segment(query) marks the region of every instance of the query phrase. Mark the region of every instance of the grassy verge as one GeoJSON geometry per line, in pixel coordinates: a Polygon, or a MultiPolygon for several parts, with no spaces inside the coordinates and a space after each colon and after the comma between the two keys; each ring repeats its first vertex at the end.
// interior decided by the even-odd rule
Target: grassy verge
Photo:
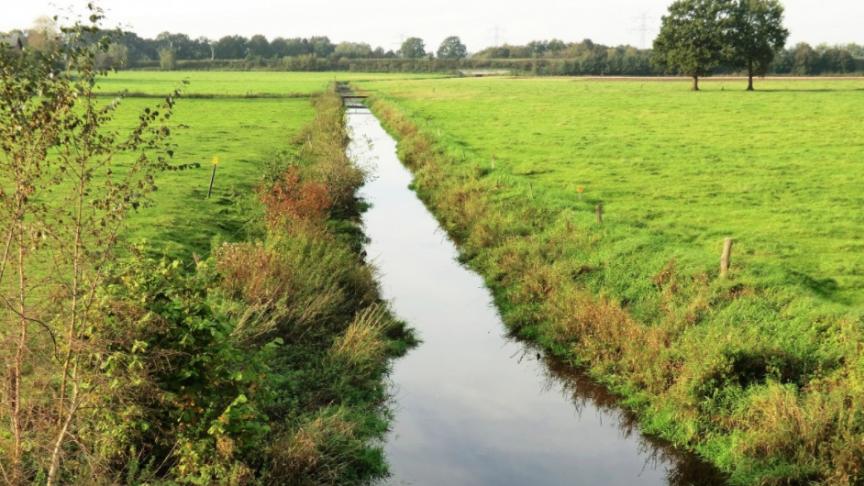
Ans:
{"type": "MultiPolygon", "coordinates": [[[[680,222],[681,211],[702,207],[697,198],[682,206],[682,197],[696,197],[702,171],[680,172],[680,167],[643,159],[644,170],[627,156],[617,161],[605,152],[646,153],[646,147],[629,147],[638,137],[610,124],[619,116],[664,117],[661,125],[642,124],[660,133],[678,128],[672,109],[653,106],[662,99],[616,93],[621,89],[610,84],[570,84],[557,94],[555,79],[539,86],[523,80],[518,94],[496,80],[475,82],[464,90],[465,80],[450,80],[424,86],[425,104],[409,96],[387,96],[401,88],[374,84],[373,109],[400,141],[400,157],[415,173],[415,188],[459,244],[464,259],[486,277],[509,327],[577,365],[583,366],[621,396],[640,417],[643,429],[698,452],[729,473],[736,484],[807,482],[849,484],[861,481],[864,462],[864,399],[860,346],[862,342],[856,272],[845,268],[843,287],[822,294],[793,276],[837,272],[827,266],[788,270],[771,261],[782,249],[752,235],[768,215],[751,209],[738,211],[749,244],[730,279],[719,279],[715,273],[719,251],[706,238],[718,240],[729,230],[704,224],[695,229],[680,222]],[[597,109],[596,117],[576,118],[575,124],[604,123],[602,133],[584,131],[582,148],[585,158],[568,168],[555,160],[557,149],[573,140],[555,127],[558,102],[574,110],[597,109]],[[528,107],[517,94],[538,103],[548,133],[525,133],[519,118],[528,107]],[[601,200],[611,208],[604,225],[594,223],[593,205],[601,200]],[[574,101],[562,97],[582,89],[593,92],[574,101]],[[680,191],[681,197],[666,198],[650,189],[680,191]],[[590,186],[584,201],[569,184],[590,186]],[[640,174],[642,189],[634,189],[627,178],[640,174]],[[615,111],[608,94],[631,110],[615,111]],[[666,171],[685,180],[679,185],[662,176],[666,171]],[[441,130],[449,124],[460,124],[463,131],[441,130]],[[613,173],[608,180],[598,178],[603,170],[613,173]],[[557,144],[537,143],[556,136],[557,144]],[[572,179],[565,170],[581,172],[572,179]],[[603,158],[599,166],[586,161],[603,158]]],[[[696,138],[705,134],[697,130],[693,133],[677,132],[678,144],[692,148],[691,163],[722,171],[722,161],[711,159],[696,138]]],[[[735,184],[769,182],[805,184],[803,179],[755,178],[772,167],[736,165],[735,184]]],[[[748,149],[765,158],[782,128],[759,117],[751,123],[767,143],[748,149]]],[[[822,144],[822,154],[835,153],[834,165],[847,164],[852,146],[822,144]]],[[[834,241],[805,239],[804,248],[843,244],[843,220],[837,222],[834,241]]],[[[825,103],[805,98],[804,92],[781,85],[782,93],[807,103],[825,103]]],[[[676,151],[662,139],[654,139],[655,149],[673,158],[676,151]]],[[[723,105],[719,88],[711,99],[699,98],[698,103],[723,105]]],[[[757,143],[731,131],[727,143],[757,143]]],[[[808,138],[790,149],[805,150],[820,144],[808,138]]],[[[832,87],[803,86],[830,97],[832,87]]],[[[831,251],[832,262],[848,266],[848,259],[831,251]]],[[[774,107],[776,99],[748,98],[774,107]]],[[[726,127],[713,115],[715,134],[726,127]]],[[[691,126],[695,112],[681,112],[691,126]]],[[[834,190],[834,203],[845,204],[834,190]]],[[[787,253],[803,251],[792,244],[787,253]]]]}
{"type": "MultiPolygon", "coordinates": [[[[282,128],[296,142],[265,165],[259,158],[256,171],[237,167],[225,172],[238,178],[235,199],[251,209],[247,214],[231,213],[231,220],[245,220],[242,233],[228,232],[210,220],[201,225],[214,235],[211,252],[186,258],[199,240],[148,229],[161,243],[172,242],[182,251],[166,253],[141,244],[105,270],[109,281],[100,287],[81,339],[81,359],[76,362],[81,378],[80,405],[62,451],[61,484],[364,484],[387,475],[387,467],[380,440],[388,428],[387,392],[384,380],[392,358],[403,353],[414,339],[381,301],[372,271],[361,255],[360,205],[355,195],[365,175],[346,158],[342,100],[333,92],[312,97],[314,115],[298,137],[290,123],[282,128]]],[[[28,482],[45,483],[52,429],[48,406],[55,380],[48,351],[27,372],[27,380],[39,383],[30,397],[34,425],[27,430],[24,470],[28,482]]],[[[178,191],[188,190],[180,181],[164,182],[151,210],[158,211],[170,194],[180,214],[184,211],[178,191]]],[[[12,436],[0,427],[0,451],[6,451],[12,436]]],[[[0,466],[7,471],[10,459],[0,452],[0,466]]],[[[146,213],[133,219],[133,224],[148,220],[146,213]]],[[[211,203],[191,197],[206,208],[211,203]]],[[[183,236],[185,225],[174,229],[183,236]]]]}
{"type": "MultiPolygon", "coordinates": [[[[190,306],[217,322],[191,325],[186,317],[172,326],[133,338],[133,347],[122,351],[127,358],[146,342],[143,362],[158,363],[160,355],[182,351],[193,359],[169,370],[154,369],[160,380],[144,380],[156,386],[148,400],[159,400],[158,416],[144,413],[128,423],[147,424],[147,430],[159,430],[158,435],[140,435],[151,456],[164,457],[171,467],[146,472],[185,481],[278,484],[359,484],[386,475],[386,461],[377,443],[387,429],[384,381],[390,358],[402,353],[412,340],[402,323],[395,321],[378,295],[375,279],[358,252],[362,244],[356,195],[364,175],[346,158],[341,99],[332,92],[315,98],[315,119],[303,132],[296,152],[271,165],[260,193],[263,210],[261,235],[256,241],[218,245],[212,258],[199,264],[195,274],[175,282],[171,270],[134,272],[135,278],[122,277],[146,288],[178,288],[178,293],[168,292],[170,303],[144,299],[144,308],[170,319],[165,309],[190,306]],[[203,300],[206,310],[184,295],[190,292],[194,294],[203,300]],[[177,333],[193,335],[191,344],[177,333]]],[[[138,288],[125,285],[119,296],[138,295],[138,288]]],[[[121,396],[141,396],[132,388],[121,396]]]]}

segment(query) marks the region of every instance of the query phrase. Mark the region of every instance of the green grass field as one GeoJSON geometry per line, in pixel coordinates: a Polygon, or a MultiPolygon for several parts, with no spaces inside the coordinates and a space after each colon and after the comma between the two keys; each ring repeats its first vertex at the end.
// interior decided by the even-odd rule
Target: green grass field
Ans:
{"type": "Polygon", "coordinates": [[[108,93],[116,93],[127,91],[132,94],[159,95],[170,92],[178,87],[184,79],[190,83],[183,88],[185,94],[193,96],[216,96],[220,97],[233,96],[304,96],[323,91],[333,81],[352,81],[394,79],[417,79],[437,77],[436,75],[394,74],[376,74],[341,72],[312,72],[304,73],[282,72],[228,72],[206,71],[121,71],[112,73],[100,83],[101,90],[108,93]]]}
{"type": "Polygon", "coordinates": [[[737,239],[736,264],[739,277],[759,286],[789,286],[832,304],[859,306],[864,300],[864,241],[861,236],[864,174],[859,168],[864,156],[864,104],[860,103],[864,82],[762,82],[762,93],[744,93],[737,82],[706,83],[706,92],[691,94],[682,83],[499,79],[456,79],[452,80],[372,83],[363,85],[399,102],[413,120],[420,121],[468,164],[492,170],[491,174],[516,182],[496,196],[505,200],[525,196],[525,183],[533,184],[536,203],[557,213],[566,209],[590,215],[595,203],[603,201],[614,244],[605,241],[599,259],[618,260],[640,248],[634,276],[656,273],[657,263],[676,257],[682,266],[700,270],[714,269],[724,235],[737,239]]]}
{"type": "MultiPolygon", "coordinates": [[[[199,163],[198,167],[185,170],[162,172],[157,179],[158,191],[151,196],[151,205],[134,215],[129,223],[128,237],[134,241],[147,240],[155,251],[175,256],[188,256],[193,251],[201,255],[208,255],[210,239],[218,234],[231,242],[243,236],[243,224],[250,220],[249,211],[254,207],[249,203],[269,161],[280,151],[289,150],[294,138],[303,126],[311,120],[313,112],[309,99],[299,99],[181,99],[176,105],[174,122],[174,140],[177,146],[172,165],[199,163]],[[211,160],[217,155],[220,161],[211,198],[206,198],[212,169],[211,160]]],[[[146,106],[151,106],[153,100],[127,99],[121,112],[123,116],[134,116],[146,106]]]]}
{"type": "Polygon", "coordinates": [[[279,152],[293,149],[292,142],[302,127],[312,120],[313,110],[308,96],[325,91],[335,79],[404,79],[420,76],[398,74],[229,72],[179,72],[125,71],[110,74],[98,84],[105,93],[129,92],[116,119],[118,125],[131,124],[143,108],[155,105],[157,96],[166,95],[181,86],[182,94],[175,108],[173,141],[178,146],[172,163],[176,165],[198,163],[201,167],[160,174],[157,182],[159,189],[151,198],[151,205],[130,218],[127,236],[132,242],[146,240],[152,251],[173,256],[188,257],[194,252],[200,255],[208,254],[211,239],[217,235],[232,242],[243,236],[244,224],[252,219],[254,193],[268,162],[279,152]],[[214,192],[210,200],[206,198],[214,155],[220,158],[214,192]]]}
{"type": "Polygon", "coordinates": [[[738,484],[787,477],[842,482],[857,477],[855,455],[864,431],[855,418],[864,411],[860,323],[864,306],[863,172],[864,152],[864,81],[761,81],[753,94],[738,80],[709,80],[701,93],[690,92],[686,81],[610,81],[540,78],[469,78],[465,79],[357,82],[374,96],[376,111],[402,140],[401,153],[417,174],[417,188],[461,243],[466,258],[488,278],[511,326],[573,360],[586,364],[642,414],[644,428],[696,449],[729,472],[738,484]],[[732,274],[725,280],[717,276],[723,238],[735,238],[732,274]],[[604,224],[595,223],[595,205],[604,205],[604,224]]]}

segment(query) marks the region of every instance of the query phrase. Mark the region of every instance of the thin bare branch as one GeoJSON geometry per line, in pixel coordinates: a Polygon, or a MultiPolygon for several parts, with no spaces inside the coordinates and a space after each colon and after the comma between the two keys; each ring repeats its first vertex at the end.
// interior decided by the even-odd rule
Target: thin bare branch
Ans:
{"type": "Polygon", "coordinates": [[[13,240],[14,233],[12,228],[9,228],[8,234],[5,245],[2,261],[0,261],[0,283],[2,283],[7,265],[9,254],[11,248],[11,244],[13,240]]]}

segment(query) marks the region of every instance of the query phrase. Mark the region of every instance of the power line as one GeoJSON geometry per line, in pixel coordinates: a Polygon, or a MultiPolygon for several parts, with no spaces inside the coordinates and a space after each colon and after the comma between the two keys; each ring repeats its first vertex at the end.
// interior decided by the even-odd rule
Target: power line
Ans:
{"type": "Polygon", "coordinates": [[[399,39],[397,44],[395,44],[393,51],[397,51],[401,48],[405,41],[407,37],[404,33],[400,33],[398,37],[399,39]]]}
{"type": "Polygon", "coordinates": [[[507,32],[497,24],[491,29],[492,45],[496,47],[500,46],[503,39],[507,32]]]}
{"type": "Polygon", "coordinates": [[[637,27],[633,30],[639,33],[640,37],[640,41],[639,48],[647,48],[647,37],[650,29],[649,26],[649,17],[647,12],[643,12],[635,19],[637,23],[637,27]]]}

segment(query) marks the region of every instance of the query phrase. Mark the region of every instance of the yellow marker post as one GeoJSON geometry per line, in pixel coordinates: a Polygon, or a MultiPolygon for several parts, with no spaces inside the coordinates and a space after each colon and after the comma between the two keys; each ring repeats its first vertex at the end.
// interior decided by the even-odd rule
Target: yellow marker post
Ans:
{"type": "Polygon", "coordinates": [[[207,198],[209,199],[211,196],[215,180],[216,172],[217,168],[219,164],[220,160],[218,156],[214,156],[211,162],[213,167],[209,186],[207,198]]]}

